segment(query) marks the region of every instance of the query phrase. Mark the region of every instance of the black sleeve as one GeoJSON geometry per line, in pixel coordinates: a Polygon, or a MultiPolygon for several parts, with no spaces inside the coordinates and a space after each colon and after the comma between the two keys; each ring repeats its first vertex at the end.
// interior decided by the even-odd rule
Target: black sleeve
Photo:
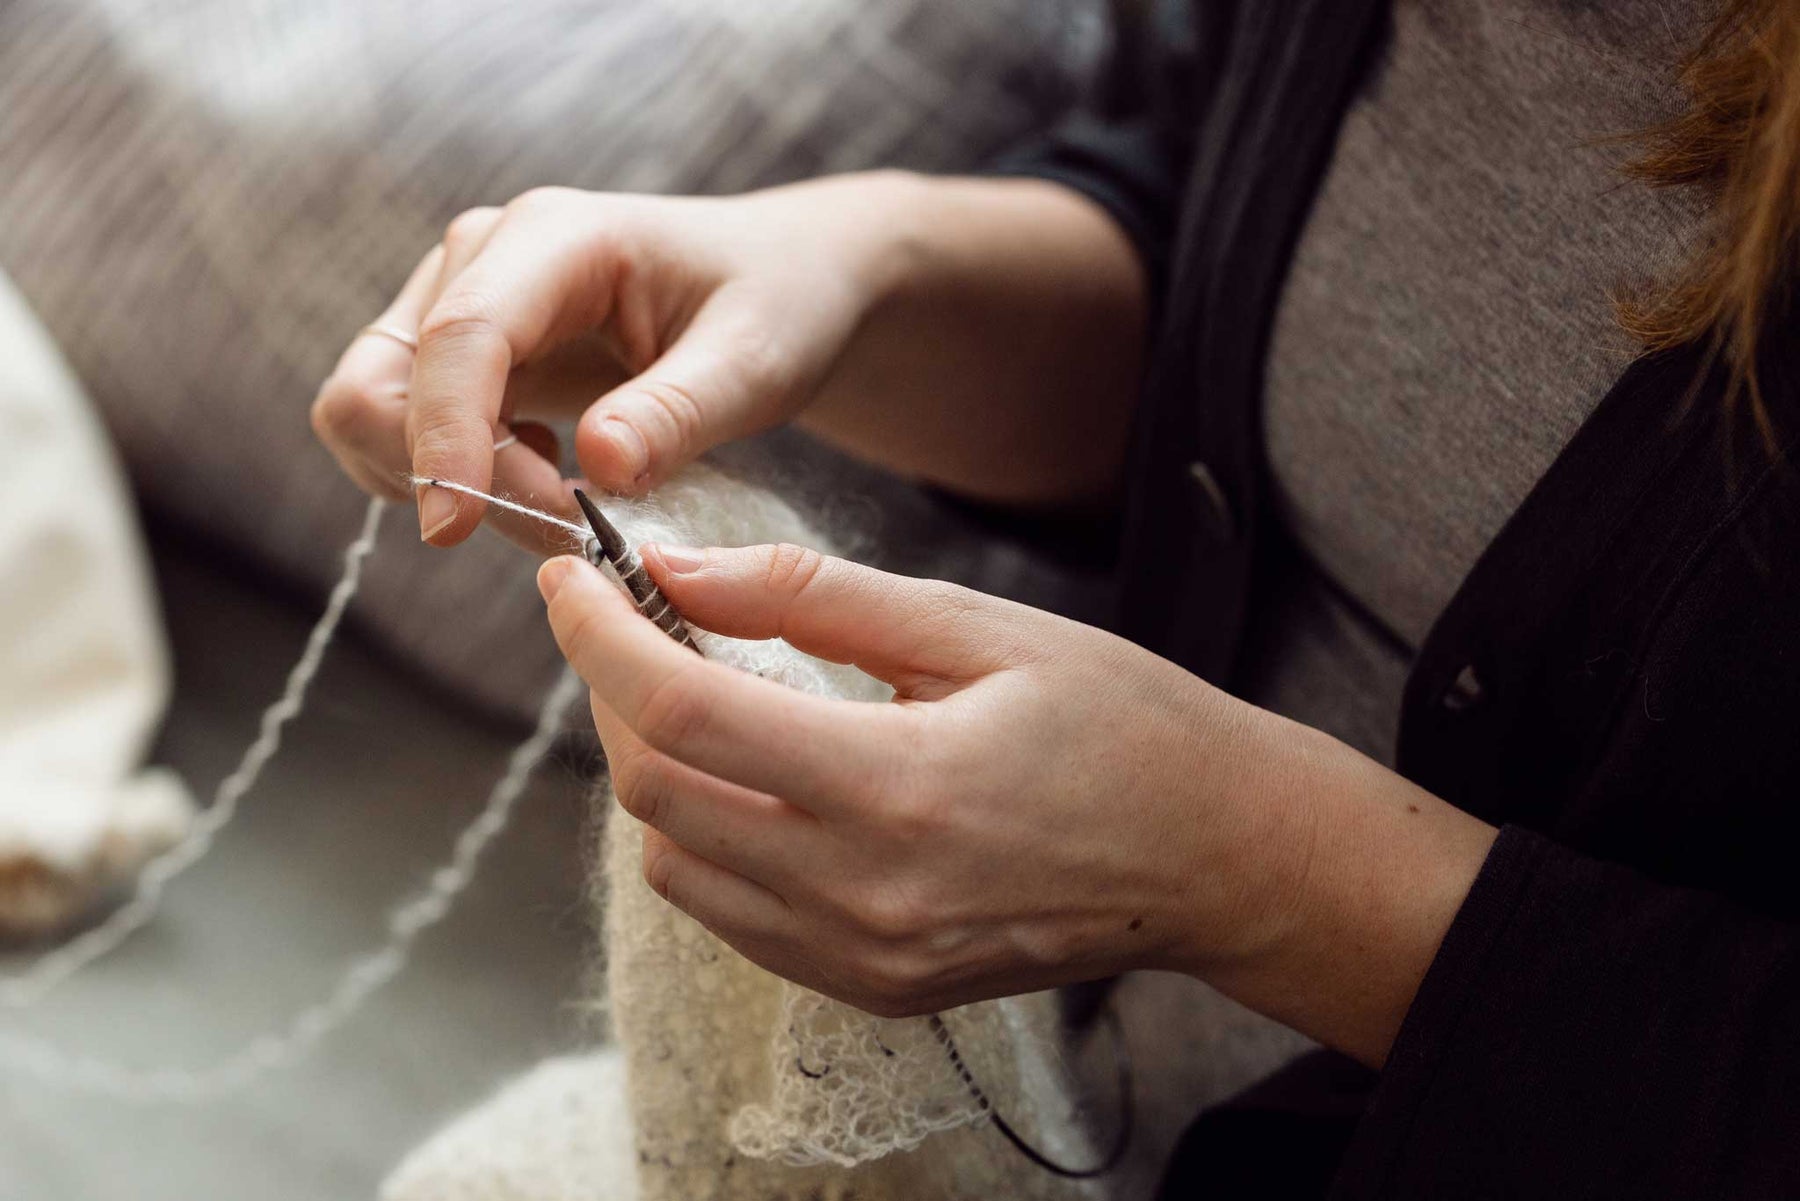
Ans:
{"type": "Polygon", "coordinates": [[[1705,892],[1662,885],[1626,868],[1580,856],[1532,832],[1504,828],[1412,1005],[1338,1182],[1336,1198],[1632,1197],[1791,1197],[1800,1176],[1800,929],[1705,892]]]}
{"type": "Polygon", "coordinates": [[[1109,118],[1084,110],[1068,118],[1047,135],[1011,153],[992,166],[992,173],[1038,177],[1058,182],[1081,193],[1107,211],[1129,237],[1152,281],[1153,294],[1160,295],[1166,276],[1183,168],[1148,112],[1121,118],[1109,118]]]}
{"type": "Polygon", "coordinates": [[[1055,181],[1082,193],[1106,210],[1126,233],[1146,267],[1155,297],[1162,296],[1199,114],[1198,97],[1203,95],[1218,69],[1200,49],[1222,43],[1214,30],[1197,28],[1194,5],[1185,0],[1128,0],[1113,6],[1121,13],[1145,7],[1139,22],[1120,21],[1109,62],[1088,104],[1049,132],[1015,149],[990,166],[990,173],[1039,177],[1055,181]]]}

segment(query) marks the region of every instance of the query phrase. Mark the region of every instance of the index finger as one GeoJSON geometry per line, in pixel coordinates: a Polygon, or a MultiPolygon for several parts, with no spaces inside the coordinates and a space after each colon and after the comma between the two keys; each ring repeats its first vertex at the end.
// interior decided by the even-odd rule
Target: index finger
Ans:
{"type": "Polygon", "coordinates": [[[858,798],[871,799],[893,780],[902,759],[904,710],[885,705],[817,697],[702,658],[672,640],[636,610],[629,599],[584,560],[567,556],[546,562],[538,577],[559,647],[596,695],[650,747],[713,776],[780,798],[820,815],[843,810],[858,798]]]}
{"type": "MultiPolygon", "coordinates": [[[[510,206],[481,251],[454,280],[449,281],[421,323],[406,430],[414,475],[444,479],[486,491],[491,489],[494,444],[501,429],[507,381],[511,370],[560,338],[605,319],[610,301],[610,275],[594,269],[592,237],[570,218],[568,203],[529,194],[510,206]]],[[[486,503],[479,498],[426,487],[420,501],[421,535],[435,545],[454,545],[468,536],[480,522],[486,503]]]]}

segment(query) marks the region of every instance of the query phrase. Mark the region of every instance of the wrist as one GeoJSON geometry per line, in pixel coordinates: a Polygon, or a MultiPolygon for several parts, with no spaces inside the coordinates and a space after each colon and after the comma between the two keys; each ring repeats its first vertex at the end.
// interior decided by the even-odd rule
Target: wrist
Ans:
{"type": "Polygon", "coordinates": [[[1492,844],[1497,831],[1325,734],[1255,709],[1251,738],[1255,749],[1238,802],[1255,808],[1255,818],[1238,823],[1246,833],[1229,855],[1243,880],[1241,907],[1230,929],[1197,927],[1183,968],[1251,1007],[1371,1065],[1380,1066],[1420,983],[1492,844]]]}
{"type": "Polygon", "coordinates": [[[814,260],[828,270],[842,289],[859,319],[907,291],[924,258],[923,247],[930,239],[933,221],[929,213],[939,179],[900,169],[882,169],[824,177],[774,188],[751,195],[750,202],[780,204],[788,209],[775,226],[818,247],[814,260]]]}
{"type": "Polygon", "coordinates": [[[1204,815],[1205,836],[1182,915],[1183,938],[1175,948],[1172,967],[1220,986],[1229,978],[1262,970],[1263,965],[1283,956],[1310,919],[1307,913],[1314,901],[1312,880],[1319,839],[1326,834],[1326,807],[1319,802],[1319,757],[1329,751],[1316,743],[1332,741],[1321,733],[1219,692],[1216,699],[1232,709],[1228,719],[1211,718],[1212,728],[1230,730],[1229,740],[1209,751],[1209,770],[1193,776],[1182,801],[1185,811],[1204,815]]]}
{"type": "Polygon", "coordinates": [[[859,290],[866,302],[865,313],[874,312],[926,287],[932,263],[939,253],[934,244],[953,219],[944,209],[947,180],[899,169],[885,169],[855,176],[859,189],[854,247],[849,257],[857,266],[859,290]]]}
{"type": "Polygon", "coordinates": [[[832,286],[847,289],[854,327],[800,419],[807,428],[848,451],[894,471],[991,502],[1028,505],[1092,503],[1111,494],[1123,462],[1141,367],[1146,306],[1142,268],[1123,233],[1097,206],[1063,186],[1041,180],[931,177],[892,170],[807,184],[822,201],[803,215],[811,242],[824,237],[820,259],[832,286]]]}

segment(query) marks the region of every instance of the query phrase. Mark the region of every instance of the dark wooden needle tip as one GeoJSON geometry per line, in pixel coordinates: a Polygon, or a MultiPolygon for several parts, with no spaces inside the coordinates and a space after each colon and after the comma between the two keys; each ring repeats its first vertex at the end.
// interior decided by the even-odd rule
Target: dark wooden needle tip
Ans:
{"type": "Polygon", "coordinates": [[[598,541],[606,558],[617,567],[623,568],[628,560],[629,549],[622,535],[587,495],[581,489],[574,489],[574,495],[598,541]]]}

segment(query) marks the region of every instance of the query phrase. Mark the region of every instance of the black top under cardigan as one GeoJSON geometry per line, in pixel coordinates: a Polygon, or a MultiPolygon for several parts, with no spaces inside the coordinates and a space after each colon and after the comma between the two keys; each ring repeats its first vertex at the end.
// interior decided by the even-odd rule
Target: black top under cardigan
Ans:
{"type": "MultiPolygon", "coordinates": [[[[1761,384],[1778,432],[1773,445],[1721,402],[1725,383],[1697,351],[1643,358],[1624,374],[1478,562],[1426,639],[1405,691],[1396,766],[1410,779],[1503,829],[1419,991],[1336,1172],[1332,1198],[1790,1197],[1800,1195],[1800,887],[1794,841],[1800,781],[1800,475],[1788,463],[1800,400],[1791,320],[1768,331],[1761,384]]],[[[1386,40],[1383,0],[1176,0],[1157,14],[1157,58],[1126,83],[1142,103],[1108,118],[1083,115],[1005,168],[1059,180],[1099,201],[1130,234],[1151,273],[1158,316],[1125,503],[1118,629],[1143,645],[1229,687],[1269,528],[1259,407],[1278,292],[1345,112],[1386,40]]],[[[1168,1195],[1227,1196],[1198,1164],[1192,1195],[1178,1178],[1168,1195]]]]}

